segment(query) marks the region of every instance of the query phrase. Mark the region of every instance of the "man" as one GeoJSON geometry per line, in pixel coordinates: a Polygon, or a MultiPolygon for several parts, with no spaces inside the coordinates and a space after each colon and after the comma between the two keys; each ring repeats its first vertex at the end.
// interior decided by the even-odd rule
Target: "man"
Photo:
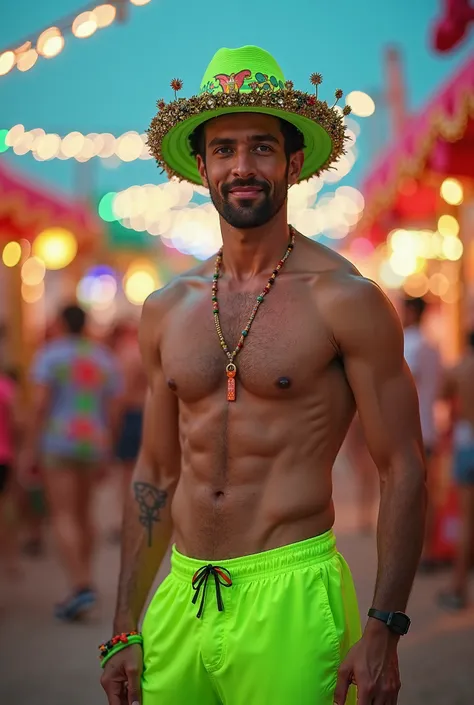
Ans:
{"type": "Polygon", "coordinates": [[[453,434],[453,471],[454,479],[458,487],[460,503],[460,532],[457,555],[455,561],[452,588],[439,596],[440,604],[444,607],[454,609],[462,609],[467,606],[469,577],[474,545],[474,330],[468,334],[466,352],[454,367],[446,372],[442,388],[442,397],[455,405],[454,415],[455,419],[453,434]]]}
{"type": "Polygon", "coordinates": [[[403,303],[404,349],[405,358],[415,381],[418,393],[421,424],[425,455],[428,468],[428,500],[423,556],[420,565],[421,570],[429,572],[436,568],[437,563],[432,554],[434,527],[434,508],[432,499],[436,490],[435,483],[435,457],[437,441],[437,434],[434,415],[434,407],[440,387],[442,372],[441,358],[438,349],[428,341],[423,332],[422,326],[426,309],[426,302],[421,298],[406,298],[403,303]]]}
{"type": "Polygon", "coordinates": [[[338,113],[312,96],[292,89],[272,56],[255,46],[217,52],[201,83],[209,93],[163,106],[153,122],[149,140],[158,163],[173,173],[207,186],[220,217],[224,253],[177,279],[145,302],[139,338],[150,387],[146,400],[143,441],[125,514],[121,576],[113,631],[119,640],[136,630],[145,599],[174,532],[171,573],[154,596],[142,626],[143,656],[135,634],[130,646],[115,639],[103,645],[104,685],[110,705],[293,703],[304,705],[355,704],[357,683],[360,705],[396,703],[398,690],[397,641],[409,622],[399,613],[387,628],[385,612],[402,612],[406,607],[422,544],[425,492],[421,437],[415,388],[403,360],[403,339],[397,316],[382,292],[336,253],[294,232],[287,224],[287,188],[336,160],[343,148],[343,123],[338,113]],[[379,571],[372,612],[362,637],[354,589],[348,567],[336,550],[333,533],[332,465],[354,414],[355,402],[380,473],[382,493],[379,527],[379,571]],[[245,71],[247,76],[239,92],[225,95],[215,77],[245,71]],[[262,75],[275,90],[258,90],[262,75]]]}
{"type": "Polygon", "coordinates": [[[32,409],[21,465],[25,473],[36,463],[39,454],[56,539],[67,575],[71,591],[65,600],[56,606],[55,613],[59,619],[73,621],[92,608],[96,601],[92,572],[94,537],[91,514],[92,495],[98,470],[111,452],[111,429],[113,425],[113,405],[120,390],[120,377],[114,357],[102,346],[89,340],[85,333],[86,315],[80,307],[72,305],[64,308],[60,316],[64,334],[44,347],[38,354],[33,364],[32,375],[33,384],[32,409]]]}

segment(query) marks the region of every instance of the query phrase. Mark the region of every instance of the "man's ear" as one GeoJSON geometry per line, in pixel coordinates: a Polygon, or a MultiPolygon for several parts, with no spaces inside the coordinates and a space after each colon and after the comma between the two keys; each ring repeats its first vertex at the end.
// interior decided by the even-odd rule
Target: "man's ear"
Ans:
{"type": "Polygon", "coordinates": [[[298,182],[304,162],[304,152],[301,150],[290,155],[289,159],[288,178],[288,186],[292,186],[298,182]]]}
{"type": "Polygon", "coordinates": [[[197,165],[198,170],[202,180],[203,184],[207,189],[208,187],[207,174],[206,169],[205,162],[201,155],[199,153],[196,157],[197,165]]]}

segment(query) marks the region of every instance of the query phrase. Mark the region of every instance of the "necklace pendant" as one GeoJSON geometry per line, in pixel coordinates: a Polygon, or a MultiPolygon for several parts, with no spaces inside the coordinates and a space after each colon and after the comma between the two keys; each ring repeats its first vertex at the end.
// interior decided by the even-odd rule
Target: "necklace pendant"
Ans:
{"type": "Polygon", "coordinates": [[[232,402],[236,401],[236,375],[237,369],[234,363],[230,363],[226,366],[227,382],[227,401],[232,402]]]}

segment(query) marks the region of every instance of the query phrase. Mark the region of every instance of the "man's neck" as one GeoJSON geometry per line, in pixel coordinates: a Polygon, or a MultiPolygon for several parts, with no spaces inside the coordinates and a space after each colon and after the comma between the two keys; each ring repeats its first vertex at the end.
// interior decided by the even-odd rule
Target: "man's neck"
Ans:
{"type": "Polygon", "coordinates": [[[223,269],[230,278],[240,280],[247,280],[265,271],[272,270],[284,254],[289,241],[289,231],[287,220],[286,209],[282,209],[283,213],[278,213],[273,219],[264,225],[257,228],[247,229],[238,229],[231,226],[221,218],[221,230],[223,241],[223,269]]]}

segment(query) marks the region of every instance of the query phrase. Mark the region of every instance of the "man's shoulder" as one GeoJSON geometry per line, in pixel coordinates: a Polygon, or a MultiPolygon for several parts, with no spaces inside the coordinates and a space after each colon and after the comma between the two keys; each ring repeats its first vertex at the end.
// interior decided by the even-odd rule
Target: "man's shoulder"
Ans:
{"type": "Polygon", "coordinates": [[[149,295],[144,304],[144,313],[149,311],[158,314],[167,312],[181,301],[194,289],[204,283],[212,277],[212,265],[211,260],[207,260],[182,273],[170,280],[166,285],[149,295]]]}

